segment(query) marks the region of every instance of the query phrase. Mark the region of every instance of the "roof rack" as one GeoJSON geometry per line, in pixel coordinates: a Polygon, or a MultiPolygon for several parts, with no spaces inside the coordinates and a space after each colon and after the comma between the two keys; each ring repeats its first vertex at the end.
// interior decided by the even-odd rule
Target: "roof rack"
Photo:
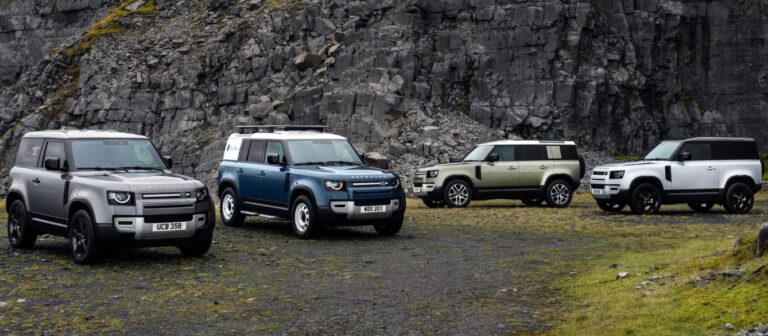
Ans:
{"type": "Polygon", "coordinates": [[[265,132],[269,133],[277,131],[307,131],[324,132],[329,126],[321,125],[247,125],[243,126],[236,126],[240,134],[265,132]]]}

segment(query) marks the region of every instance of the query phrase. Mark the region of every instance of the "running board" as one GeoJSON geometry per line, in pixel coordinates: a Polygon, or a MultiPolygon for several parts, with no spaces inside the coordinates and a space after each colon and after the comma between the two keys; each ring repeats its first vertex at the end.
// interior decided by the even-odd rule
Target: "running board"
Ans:
{"type": "Polygon", "coordinates": [[[272,219],[278,219],[278,217],[270,215],[263,214],[247,211],[241,211],[241,215],[242,214],[250,216],[258,216],[263,218],[272,219]]]}

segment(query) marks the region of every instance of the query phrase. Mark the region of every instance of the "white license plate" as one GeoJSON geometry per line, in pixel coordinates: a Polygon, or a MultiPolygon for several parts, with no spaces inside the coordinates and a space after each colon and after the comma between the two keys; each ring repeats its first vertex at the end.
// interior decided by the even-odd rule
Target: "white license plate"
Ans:
{"type": "Polygon", "coordinates": [[[186,223],[182,222],[171,222],[169,223],[157,223],[153,224],[153,232],[178,231],[182,231],[186,229],[186,223]]]}
{"type": "Polygon", "coordinates": [[[414,187],[413,189],[414,193],[418,193],[421,192],[421,187],[414,187]]]}
{"type": "Polygon", "coordinates": [[[378,205],[380,206],[366,206],[362,207],[361,212],[362,213],[381,213],[386,212],[386,206],[382,205],[378,205]]]}
{"type": "Polygon", "coordinates": [[[602,195],[604,191],[603,189],[591,189],[591,193],[595,195],[602,195]]]}

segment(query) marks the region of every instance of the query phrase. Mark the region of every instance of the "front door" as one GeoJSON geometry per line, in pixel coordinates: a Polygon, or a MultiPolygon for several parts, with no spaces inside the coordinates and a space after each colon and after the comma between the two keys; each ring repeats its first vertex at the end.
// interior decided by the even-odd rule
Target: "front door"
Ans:
{"type": "MultiPolygon", "coordinates": [[[[65,171],[47,170],[43,167],[38,170],[35,174],[30,194],[30,203],[37,203],[31,210],[35,212],[34,219],[36,226],[40,224],[59,227],[66,226],[67,220],[67,203],[69,202],[66,185],[68,185],[69,177],[65,171]]],[[[65,145],[64,141],[47,141],[45,145],[45,149],[43,153],[43,166],[46,158],[59,158],[62,168],[68,167],[65,145]]]]}
{"type": "Polygon", "coordinates": [[[498,160],[493,162],[485,162],[480,165],[481,173],[481,178],[477,186],[478,191],[481,195],[487,197],[491,194],[495,194],[504,193],[517,186],[519,180],[518,169],[518,163],[515,159],[515,146],[500,145],[494,147],[489,154],[489,158],[493,156],[498,156],[498,160]]]}
{"type": "Polygon", "coordinates": [[[712,160],[711,153],[711,144],[706,142],[691,142],[684,144],[682,148],[678,151],[678,155],[684,153],[690,153],[690,160],[682,161],[672,161],[670,164],[670,175],[665,177],[672,179],[670,183],[671,187],[667,192],[670,197],[683,199],[688,198],[694,199],[709,198],[716,198],[719,192],[720,168],[717,161],[712,160]]]}

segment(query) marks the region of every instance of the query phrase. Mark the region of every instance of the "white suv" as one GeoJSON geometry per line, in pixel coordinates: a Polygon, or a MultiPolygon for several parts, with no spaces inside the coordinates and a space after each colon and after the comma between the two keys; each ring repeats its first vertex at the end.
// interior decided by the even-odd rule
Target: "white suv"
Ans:
{"type": "Polygon", "coordinates": [[[716,204],[722,204],[729,213],[748,213],[754,205],[754,194],[760,190],[763,182],[762,178],[765,167],[759,156],[756,142],[752,139],[740,138],[693,138],[685,140],[661,142],[640,161],[599,166],[594,169],[590,179],[590,187],[592,195],[601,209],[608,212],[619,212],[628,204],[635,214],[652,214],[658,212],[661,204],[686,203],[697,212],[707,212],[716,204]]]}

